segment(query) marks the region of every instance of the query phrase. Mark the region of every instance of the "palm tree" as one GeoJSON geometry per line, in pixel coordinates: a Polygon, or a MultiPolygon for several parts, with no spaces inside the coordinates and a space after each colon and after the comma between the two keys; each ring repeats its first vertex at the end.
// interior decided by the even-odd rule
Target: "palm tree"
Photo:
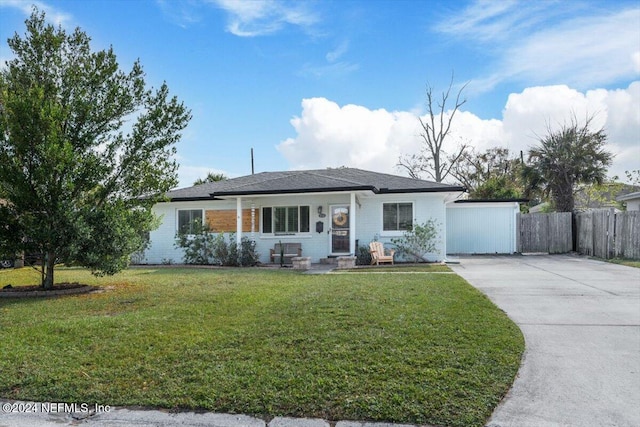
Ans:
{"type": "Polygon", "coordinates": [[[211,172],[210,171],[204,179],[198,178],[194,183],[194,185],[198,185],[206,183],[222,181],[228,179],[224,174],[220,173],[214,174],[216,173],[211,172]]]}
{"type": "Polygon", "coordinates": [[[612,154],[605,149],[607,136],[603,128],[596,131],[590,131],[590,125],[594,116],[588,117],[584,125],[580,126],[574,116],[570,123],[564,125],[557,131],[548,130],[548,135],[539,140],[540,144],[530,149],[529,154],[529,164],[524,168],[523,175],[528,184],[528,193],[538,190],[550,197],[557,212],[572,212],[574,208],[574,194],[579,184],[602,184],[606,177],[607,169],[612,160],[612,154]]]}

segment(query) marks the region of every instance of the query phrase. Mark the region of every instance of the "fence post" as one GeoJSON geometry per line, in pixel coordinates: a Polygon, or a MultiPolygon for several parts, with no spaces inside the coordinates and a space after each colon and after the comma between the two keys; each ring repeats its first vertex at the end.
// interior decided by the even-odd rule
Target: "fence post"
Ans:
{"type": "Polygon", "coordinates": [[[522,248],[521,223],[521,219],[522,213],[518,212],[517,214],[516,212],[516,252],[518,253],[522,253],[522,248]]]}
{"type": "Polygon", "coordinates": [[[591,225],[591,247],[590,254],[588,255],[594,256],[598,256],[596,252],[597,246],[597,234],[596,230],[597,226],[597,215],[595,210],[590,212],[591,218],[592,218],[591,225]]]}
{"type": "Polygon", "coordinates": [[[619,257],[623,252],[622,247],[624,239],[625,219],[624,215],[620,215],[616,212],[616,217],[614,231],[614,257],[619,257]]]}
{"type": "Polygon", "coordinates": [[[607,246],[606,259],[610,259],[614,257],[614,250],[615,228],[615,212],[613,208],[612,208],[607,211],[607,246]]]}

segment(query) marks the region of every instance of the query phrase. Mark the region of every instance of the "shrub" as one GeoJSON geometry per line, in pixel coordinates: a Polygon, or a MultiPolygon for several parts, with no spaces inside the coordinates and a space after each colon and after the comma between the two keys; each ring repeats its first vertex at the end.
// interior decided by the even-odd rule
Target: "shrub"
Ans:
{"type": "Polygon", "coordinates": [[[368,246],[360,246],[357,248],[356,255],[356,264],[359,265],[370,265],[372,260],[371,254],[368,246]]]}
{"type": "Polygon", "coordinates": [[[196,221],[193,225],[191,234],[180,232],[176,235],[176,246],[182,248],[184,252],[183,260],[185,264],[190,264],[205,265],[214,263],[214,245],[216,237],[214,233],[212,233],[207,225],[203,225],[200,221],[196,221]]]}
{"type": "Polygon", "coordinates": [[[429,261],[425,258],[425,254],[437,252],[438,232],[438,224],[434,219],[430,219],[423,224],[416,224],[409,230],[405,231],[402,238],[392,239],[392,243],[396,245],[398,253],[413,259],[414,262],[429,261]]]}
{"type": "Polygon", "coordinates": [[[256,266],[259,262],[259,255],[256,250],[256,242],[246,237],[242,237],[241,244],[241,250],[239,259],[240,265],[245,266],[256,266]]]}
{"type": "Polygon", "coordinates": [[[176,246],[184,249],[184,255],[183,260],[185,264],[209,265],[210,264],[226,266],[255,266],[258,262],[259,256],[255,249],[256,244],[248,238],[243,235],[239,248],[234,233],[230,233],[226,237],[224,233],[215,233],[210,230],[208,226],[198,222],[193,226],[192,234],[178,233],[176,237],[176,246]]]}

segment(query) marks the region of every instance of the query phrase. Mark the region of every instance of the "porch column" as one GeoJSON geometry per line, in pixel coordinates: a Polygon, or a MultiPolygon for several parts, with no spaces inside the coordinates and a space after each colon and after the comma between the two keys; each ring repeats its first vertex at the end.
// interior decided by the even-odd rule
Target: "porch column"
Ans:
{"type": "Polygon", "coordinates": [[[439,232],[442,237],[442,257],[439,261],[447,261],[447,197],[446,193],[442,200],[443,214],[444,221],[441,225],[442,228],[439,232]]]}
{"type": "Polygon", "coordinates": [[[241,245],[242,233],[242,199],[241,197],[237,197],[236,202],[237,219],[236,232],[236,237],[237,245],[239,246],[241,245]]]}
{"type": "Polygon", "coordinates": [[[256,226],[255,222],[256,216],[256,212],[255,203],[252,202],[251,205],[251,240],[255,242],[255,236],[256,226]]]}
{"type": "Polygon", "coordinates": [[[349,220],[349,224],[350,232],[349,230],[350,242],[350,253],[355,256],[356,252],[356,195],[353,191],[350,194],[350,204],[349,213],[350,211],[349,220]]]}

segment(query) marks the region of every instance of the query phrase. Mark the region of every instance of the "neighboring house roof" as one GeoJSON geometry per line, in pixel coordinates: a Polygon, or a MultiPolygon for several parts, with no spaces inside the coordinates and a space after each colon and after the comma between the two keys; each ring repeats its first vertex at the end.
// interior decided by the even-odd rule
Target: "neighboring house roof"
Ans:
{"type": "Polygon", "coordinates": [[[354,168],[338,168],[334,169],[308,170],[275,172],[267,172],[193,186],[168,192],[166,196],[173,201],[207,200],[219,197],[252,195],[356,191],[370,191],[376,194],[396,193],[431,192],[450,192],[465,191],[464,187],[363,170],[354,168]]]}
{"type": "Polygon", "coordinates": [[[619,201],[627,201],[636,199],[640,199],[640,192],[632,192],[634,193],[630,193],[617,197],[616,200],[619,201]]]}
{"type": "Polygon", "coordinates": [[[542,212],[546,209],[550,207],[550,203],[546,202],[542,202],[530,208],[529,209],[529,213],[535,213],[542,212]]]}
{"type": "Polygon", "coordinates": [[[592,185],[579,189],[575,194],[575,210],[579,212],[595,209],[612,208],[618,208],[621,206],[616,202],[623,201],[619,198],[631,193],[637,193],[640,187],[632,185],[616,182],[611,183],[605,183],[601,185],[592,185]]]}

